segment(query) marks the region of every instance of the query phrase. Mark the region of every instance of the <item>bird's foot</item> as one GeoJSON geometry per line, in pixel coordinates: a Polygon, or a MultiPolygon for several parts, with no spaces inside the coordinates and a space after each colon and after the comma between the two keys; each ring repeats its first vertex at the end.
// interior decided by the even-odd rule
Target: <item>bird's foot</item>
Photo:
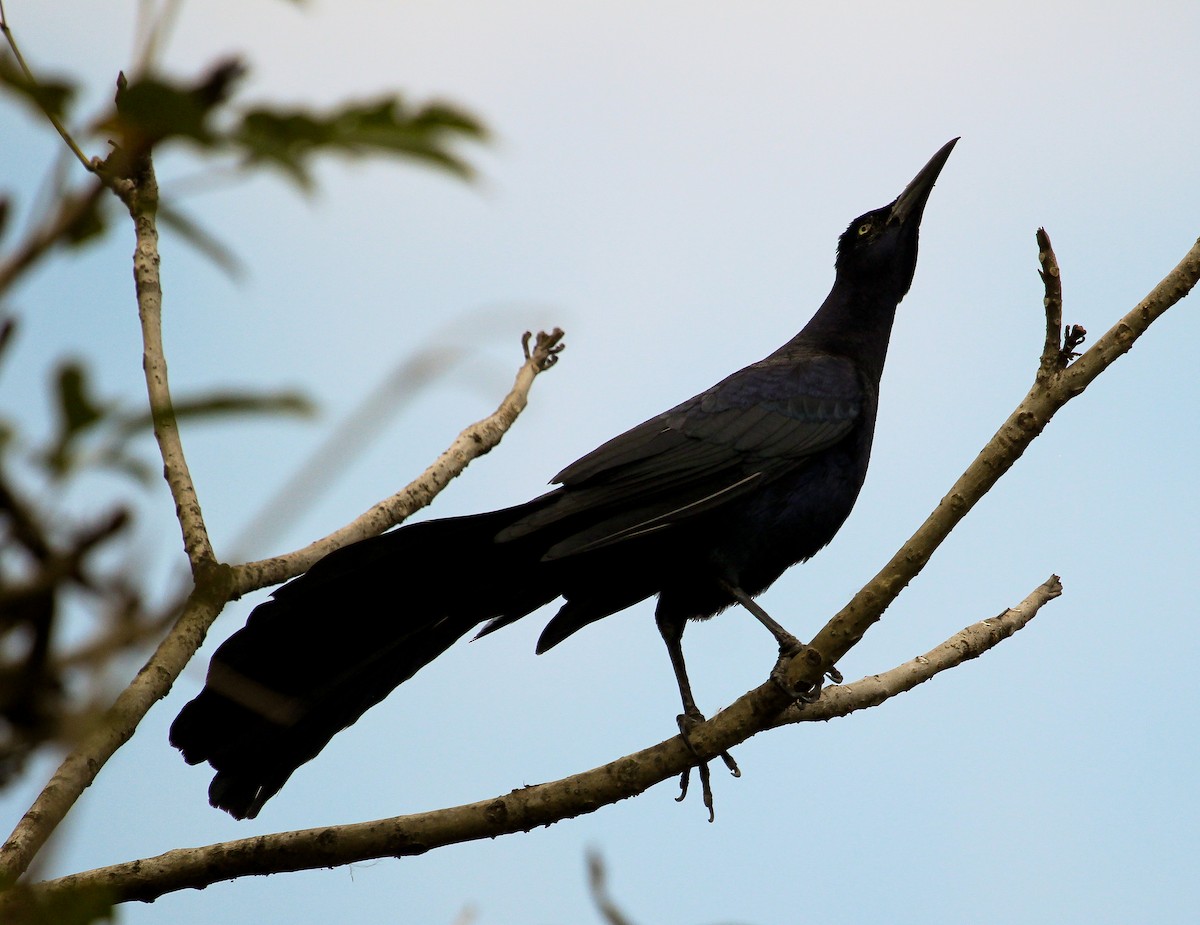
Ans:
{"type": "MultiPolygon", "coordinates": [[[[787,645],[781,644],[779,657],[770,675],[771,679],[790,697],[799,702],[806,703],[816,702],[820,697],[823,682],[813,683],[801,686],[792,686],[787,680],[787,665],[805,646],[793,637],[792,644],[787,645]]],[[[835,684],[840,684],[844,679],[842,674],[834,666],[825,672],[825,677],[835,684]]]]}
{"type": "MultiPolygon", "coordinates": [[[[711,784],[711,777],[707,760],[700,759],[690,740],[690,732],[705,721],[705,717],[697,709],[677,715],[677,722],[683,742],[698,760],[697,769],[702,789],[703,802],[708,811],[710,824],[715,818],[715,812],[711,784]]],[[[723,751],[718,754],[733,777],[740,777],[741,773],[737,763],[727,751],[723,751]]],[[[680,776],[680,793],[676,800],[683,801],[687,795],[692,769],[689,765],[680,776]]]]}

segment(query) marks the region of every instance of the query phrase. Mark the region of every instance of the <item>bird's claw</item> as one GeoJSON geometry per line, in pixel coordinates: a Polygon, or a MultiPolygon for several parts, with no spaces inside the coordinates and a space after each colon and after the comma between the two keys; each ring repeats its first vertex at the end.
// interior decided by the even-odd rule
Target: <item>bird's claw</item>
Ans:
{"type": "MultiPolygon", "coordinates": [[[[786,647],[781,644],[779,657],[770,675],[771,678],[783,692],[796,701],[803,703],[813,703],[820,699],[823,682],[812,683],[801,686],[793,686],[787,680],[787,668],[792,658],[805,647],[797,641],[793,647],[786,647]]],[[[835,684],[843,683],[844,677],[836,667],[830,667],[823,676],[835,684]]]]}
{"type": "MultiPolygon", "coordinates": [[[[705,721],[705,717],[698,710],[694,712],[686,712],[677,716],[677,724],[684,743],[697,759],[697,769],[701,784],[703,802],[708,811],[710,824],[716,819],[711,784],[711,776],[707,760],[701,759],[690,740],[690,732],[705,721]]],[[[684,800],[688,792],[692,767],[688,766],[680,775],[680,793],[675,801],[680,802],[684,800]]],[[[740,769],[729,751],[723,751],[718,754],[733,777],[741,777],[740,769]]]]}

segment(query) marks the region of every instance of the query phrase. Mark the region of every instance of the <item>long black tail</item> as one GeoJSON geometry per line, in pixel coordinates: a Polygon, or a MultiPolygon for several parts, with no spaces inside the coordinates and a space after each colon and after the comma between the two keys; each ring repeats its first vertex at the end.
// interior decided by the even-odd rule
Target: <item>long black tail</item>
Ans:
{"type": "Polygon", "coordinates": [[[251,614],[246,626],[221,645],[212,658],[205,689],[181,711],[170,729],[170,740],[190,764],[208,761],[217,772],[209,789],[210,803],[238,818],[253,818],[299,766],[315,757],[332,738],[481,622],[493,618],[516,619],[557,597],[552,568],[541,564],[542,544],[528,541],[495,543],[496,534],[537,507],[540,500],[519,507],[473,516],[414,524],[343,548],[320,560],[309,572],[280,588],[251,614]]]}

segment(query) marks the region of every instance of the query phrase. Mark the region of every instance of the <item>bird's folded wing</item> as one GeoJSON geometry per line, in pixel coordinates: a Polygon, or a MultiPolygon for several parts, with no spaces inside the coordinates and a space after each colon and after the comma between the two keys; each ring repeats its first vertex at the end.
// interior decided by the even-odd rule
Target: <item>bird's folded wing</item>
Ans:
{"type": "Polygon", "coordinates": [[[553,502],[507,528],[496,538],[501,541],[523,537],[549,527],[557,534],[546,558],[561,558],[666,528],[726,504],[845,438],[862,412],[862,387],[850,363],[824,356],[800,367],[764,362],[740,371],[706,392],[626,432],[564,469],[554,480],[564,486],[552,495],[553,502]]]}

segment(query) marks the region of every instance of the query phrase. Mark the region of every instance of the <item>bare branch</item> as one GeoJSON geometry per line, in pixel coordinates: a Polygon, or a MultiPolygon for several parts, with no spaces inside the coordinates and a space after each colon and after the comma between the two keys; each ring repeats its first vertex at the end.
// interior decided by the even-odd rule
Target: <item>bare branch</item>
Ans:
{"type": "Polygon", "coordinates": [[[790,662],[786,682],[797,688],[818,682],[882,615],[885,609],[918,573],[951,530],[1016,461],[1058,410],[1080,393],[1118,357],[1129,350],[1136,339],[1171,306],[1187,295],[1200,277],[1200,241],[1196,242],[1181,262],[1135,307],[1094,344],[1079,360],[1049,377],[1036,379],[1030,391],[917,531],[885,566],[814,638],[806,650],[790,662]]]}
{"type": "Polygon", "coordinates": [[[526,332],[521,340],[526,360],[518,371],[512,388],[494,413],[463,430],[452,443],[420,476],[399,492],[379,502],[345,526],[299,550],[279,556],[234,566],[235,591],[240,594],[279,583],[302,573],[334,549],[385,531],[425,506],[474,460],[494,448],[527,405],[529,392],[537,375],[554,366],[564,346],[561,342],[564,332],[556,327],[549,333],[539,332],[534,349],[529,349],[530,332],[526,332]]]}
{"type": "Polygon", "coordinates": [[[1064,366],[1062,346],[1062,286],[1059,266],[1047,233],[1044,228],[1039,228],[1036,234],[1039,250],[1038,256],[1040,267],[1039,273],[1044,285],[1044,304],[1046,320],[1045,340],[1038,375],[1042,378],[1052,376],[1064,366]]]}
{"type": "Polygon", "coordinates": [[[783,710],[772,724],[773,727],[802,722],[825,721],[878,705],[893,697],[911,690],[940,673],[981,655],[1026,626],[1037,614],[1042,606],[1061,595],[1062,587],[1059,577],[1054,574],[1018,604],[993,618],[981,621],[967,627],[934,649],[882,674],[871,675],[854,682],[824,688],[818,701],[810,704],[796,703],[783,710]]]}
{"type": "MultiPolygon", "coordinates": [[[[95,172],[95,164],[86,156],[54,112],[42,105],[42,111],[71,151],[88,171],[95,172]]],[[[0,2],[0,30],[4,35],[22,72],[31,85],[37,86],[38,82],[35,76],[23,57],[10,26],[2,2],[0,2]]]]}
{"type": "Polygon", "coordinates": [[[133,176],[128,202],[135,227],[136,245],[134,257],[134,274],[143,341],[143,365],[154,432],[164,464],[164,474],[176,506],[186,552],[194,574],[216,562],[197,495],[187,464],[171,399],[162,336],[162,296],[156,215],[158,203],[158,187],[149,155],[140,159],[133,176]]]}
{"type": "Polygon", "coordinates": [[[609,925],[632,925],[631,921],[622,911],[612,898],[607,885],[607,876],[604,863],[600,855],[592,850],[587,853],[587,862],[589,889],[594,905],[604,921],[609,925]]]}
{"type": "Polygon", "coordinates": [[[1132,348],[1134,342],[1164,313],[1188,294],[1200,279],[1200,238],[1181,261],[1143,300],[1099,338],[1087,352],[1067,369],[1059,378],[1059,390],[1069,398],[1079,394],[1105,369],[1121,356],[1132,348]]]}
{"type": "MultiPolygon", "coordinates": [[[[158,856],[73,875],[39,885],[38,889],[52,892],[102,888],[117,901],[150,900],[176,890],[201,887],[226,879],[338,865],[384,857],[416,855],[441,846],[524,831],[587,813],[642,792],[677,775],[696,760],[677,735],[668,740],[595,769],[559,781],[523,787],[492,799],[447,809],[362,823],[260,836],[193,849],[178,849],[158,856]]],[[[698,750],[705,756],[716,747],[711,741],[735,744],[756,732],[789,722],[830,718],[877,703],[994,646],[1030,621],[1042,605],[1062,592],[1055,575],[1018,605],[992,620],[971,626],[926,656],[928,666],[919,659],[877,677],[881,684],[872,686],[869,679],[825,691],[818,703],[804,707],[799,717],[781,709],[789,699],[772,681],[749,693],[696,731],[707,733],[698,750]]]]}

